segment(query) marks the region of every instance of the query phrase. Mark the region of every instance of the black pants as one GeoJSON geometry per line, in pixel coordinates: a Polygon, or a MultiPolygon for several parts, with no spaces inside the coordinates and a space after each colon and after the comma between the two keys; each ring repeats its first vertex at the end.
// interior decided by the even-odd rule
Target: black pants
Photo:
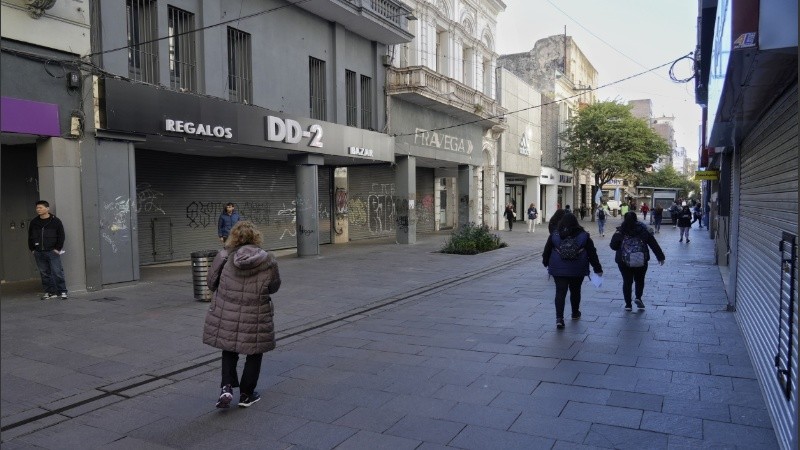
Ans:
{"type": "Polygon", "coordinates": [[[635,281],[635,298],[640,299],[642,298],[645,282],[645,277],[647,270],[647,265],[641,267],[633,268],[618,264],[619,269],[623,278],[623,295],[626,306],[631,305],[632,299],[631,295],[632,287],[635,281]]]}
{"type": "Polygon", "coordinates": [[[555,298],[556,318],[560,319],[564,317],[564,313],[566,296],[568,289],[570,294],[570,302],[573,316],[579,311],[581,296],[581,287],[584,276],[574,277],[566,277],[554,276],[556,289],[555,298]]]}
{"type": "Polygon", "coordinates": [[[513,228],[513,224],[514,220],[515,220],[513,216],[509,216],[507,220],[508,220],[509,228],[509,230],[512,230],[513,228]]]}
{"type": "Polygon", "coordinates": [[[222,351],[222,377],[221,388],[229,384],[233,387],[240,387],[240,393],[248,395],[252,394],[256,387],[260,372],[261,364],[263,353],[259,354],[246,355],[246,359],[240,385],[237,370],[237,364],[239,357],[238,353],[227,351],[222,351]]]}

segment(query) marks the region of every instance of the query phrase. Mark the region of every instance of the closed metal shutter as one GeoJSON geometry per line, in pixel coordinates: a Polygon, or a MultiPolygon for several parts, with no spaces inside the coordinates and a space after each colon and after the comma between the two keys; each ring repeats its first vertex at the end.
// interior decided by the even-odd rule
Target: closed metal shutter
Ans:
{"type": "Polygon", "coordinates": [[[417,233],[427,233],[435,231],[434,186],[434,169],[430,168],[418,168],[416,170],[416,204],[417,226],[417,233]]]}
{"type": "Polygon", "coordinates": [[[354,166],[348,167],[348,183],[349,189],[348,204],[349,236],[350,240],[356,240],[383,237],[394,236],[396,232],[395,181],[395,171],[393,167],[386,165],[372,165],[368,166],[354,166]]]}
{"type": "MultiPolygon", "coordinates": [[[[798,400],[797,391],[798,349],[798,307],[795,302],[793,318],[793,331],[791,359],[792,385],[791,398],[787,400],[776,375],[775,356],[778,352],[779,305],[781,257],[778,247],[783,231],[797,235],[798,197],[798,129],[797,86],[782,97],[758,124],[742,145],[738,249],[737,294],[736,299],[737,313],[757,372],[759,376],[780,442],[788,448],[797,448],[797,428],[798,400]]],[[[797,275],[795,271],[795,292],[797,292],[797,275]]]]}
{"type": "MultiPolygon", "coordinates": [[[[254,222],[262,232],[265,249],[296,248],[295,207],[295,169],[284,162],[241,158],[212,158],[136,149],[137,221],[139,228],[139,251],[141,264],[188,259],[193,251],[220,248],[220,243],[217,234],[217,220],[226,202],[233,202],[243,218],[254,222]]],[[[330,243],[330,169],[320,167],[319,186],[320,220],[320,243],[330,243]]]]}

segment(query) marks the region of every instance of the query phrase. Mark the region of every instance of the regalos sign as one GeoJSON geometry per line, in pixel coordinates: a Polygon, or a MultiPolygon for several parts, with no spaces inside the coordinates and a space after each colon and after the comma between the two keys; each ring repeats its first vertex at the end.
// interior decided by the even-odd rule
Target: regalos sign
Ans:
{"type": "Polygon", "coordinates": [[[179,120],[165,119],[165,131],[191,135],[210,136],[219,138],[230,139],[233,137],[232,128],[215,125],[205,124],[179,120]]]}

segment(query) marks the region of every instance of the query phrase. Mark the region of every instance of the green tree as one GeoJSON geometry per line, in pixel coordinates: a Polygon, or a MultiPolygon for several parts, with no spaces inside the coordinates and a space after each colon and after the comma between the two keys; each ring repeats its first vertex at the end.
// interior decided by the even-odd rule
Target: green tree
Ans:
{"type": "Polygon", "coordinates": [[[669,154],[671,150],[667,142],[650,128],[645,120],[634,117],[629,106],[612,101],[597,102],[580,110],[575,116],[567,120],[567,127],[561,136],[565,143],[565,162],[574,168],[591,170],[594,174],[595,192],[615,177],[638,177],[661,156],[669,154]]]}
{"type": "Polygon", "coordinates": [[[688,198],[690,192],[694,191],[696,193],[700,193],[700,187],[699,183],[690,179],[686,176],[679,173],[671,166],[667,166],[657,171],[649,172],[642,174],[639,178],[639,186],[664,187],[682,189],[678,195],[683,198],[688,198]]]}

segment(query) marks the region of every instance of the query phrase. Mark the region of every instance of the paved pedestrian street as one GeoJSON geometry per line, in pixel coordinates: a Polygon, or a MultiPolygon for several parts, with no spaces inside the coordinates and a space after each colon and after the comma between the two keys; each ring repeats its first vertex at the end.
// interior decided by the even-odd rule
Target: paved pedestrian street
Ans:
{"type": "Polygon", "coordinates": [[[610,218],[605,238],[597,236],[593,222],[582,222],[593,235],[605,272],[600,289],[584,281],[581,319],[568,321],[564,330],[555,329],[554,286],[541,263],[546,224],[530,235],[521,224],[512,232],[497,232],[510,247],[474,257],[436,253],[447,234],[423,235],[415,245],[398,245],[386,239],[322,247],[320,257],[304,258],[278,253],[283,285],[274,297],[279,348],[265,355],[258,387],[263,399],[249,408],[215,409],[219,380],[219,351],[201,344],[202,323],[208,304],[193,300],[190,266],[144,267],[140,283],[75,294],[67,301],[39,301],[34,289],[4,289],[2,311],[2,449],[215,449],[412,449],[721,448],[770,449],[778,446],[742,335],[727,301],[708,230],[692,229],[691,244],[679,243],[677,230],[665,226],[657,237],[668,258],[665,265],[650,264],[644,298],[646,310],[623,311],[621,278],[608,243],[621,218],[610,218]]]}

